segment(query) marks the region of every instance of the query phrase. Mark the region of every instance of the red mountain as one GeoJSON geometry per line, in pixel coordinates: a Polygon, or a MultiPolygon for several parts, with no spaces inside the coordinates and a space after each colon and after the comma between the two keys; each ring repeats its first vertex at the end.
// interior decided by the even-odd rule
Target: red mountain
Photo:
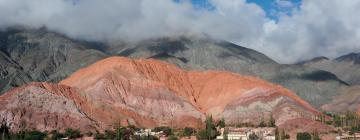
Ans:
{"type": "Polygon", "coordinates": [[[120,57],[112,57],[100,61],[86,68],[80,70],[58,84],[35,83],[11,90],[0,98],[0,119],[11,125],[11,129],[18,130],[22,127],[29,128],[34,128],[42,130],[63,129],[68,127],[89,130],[97,129],[102,130],[111,128],[116,125],[133,124],[142,127],[151,127],[164,125],[176,127],[200,127],[206,115],[212,115],[215,119],[224,118],[227,124],[234,124],[243,122],[258,123],[264,119],[268,119],[270,115],[274,116],[277,125],[282,125],[292,120],[310,119],[319,113],[306,102],[290,91],[280,86],[272,84],[258,78],[221,71],[184,71],[174,65],[151,59],[142,59],[136,60],[120,57]]]}

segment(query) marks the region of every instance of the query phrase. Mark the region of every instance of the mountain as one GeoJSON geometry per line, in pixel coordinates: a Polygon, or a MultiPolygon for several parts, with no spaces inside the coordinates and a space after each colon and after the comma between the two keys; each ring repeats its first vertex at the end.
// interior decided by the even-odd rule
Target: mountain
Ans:
{"type": "Polygon", "coordinates": [[[195,37],[191,39],[186,37],[180,37],[178,38],[168,38],[144,41],[130,46],[117,51],[119,55],[134,58],[152,58],[161,60],[178,65],[179,67],[190,70],[225,70],[245,75],[256,76],[275,83],[282,85],[291,90],[304,99],[316,107],[319,107],[324,104],[331,102],[333,98],[339,95],[342,88],[347,88],[347,84],[337,78],[337,76],[329,72],[308,67],[300,65],[283,65],[279,64],[263,54],[253,50],[243,47],[224,41],[220,41],[209,38],[201,37],[195,37]]]}
{"type": "Polygon", "coordinates": [[[26,129],[33,129],[46,131],[57,130],[63,130],[67,128],[78,128],[83,131],[91,130],[95,130],[97,125],[82,111],[80,109],[80,105],[85,106],[86,102],[78,95],[74,89],[65,86],[46,83],[31,83],[11,90],[0,97],[0,120],[4,123],[10,125],[13,131],[18,131],[26,129]]]}
{"type": "Polygon", "coordinates": [[[318,61],[315,59],[303,62],[300,64],[302,65],[331,72],[338,76],[340,79],[351,85],[360,85],[360,53],[351,53],[346,55],[337,58],[333,60],[327,59],[323,59],[318,61]]]}
{"type": "Polygon", "coordinates": [[[330,103],[322,106],[321,109],[326,111],[328,112],[341,113],[345,113],[348,111],[354,111],[356,112],[359,108],[360,110],[360,86],[354,86],[350,88],[345,90],[344,93],[336,98],[330,103]]]}
{"type": "Polygon", "coordinates": [[[61,80],[80,68],[88,65],[107,56],[105,53],[84,45],[59,34],[52,32],[50,32],[45,29],[34,30],[30,29],[8,29],[10,30],[0,32],[0,93],[2,93],[13,87],[16,87],[34,81],[45,81],[56,82],[61,80]]]}
{"type": "Polygon", "coordinates": [[[85,68],[80,69],[69,77],[57,84],[41,83],[33,83],[11,90],[0,97],[0,120],[4,120],[14,130],[19,130],[20,124],[26,128],[35,128],[41,130],[63,129],[68,127],[83,130],[103,130],[111,128],[115,125],[122,124],[122,125],[131,124],[141,127],[167,126],[178,127],[183,127],[187,126],[200,128],[206,115],[211,115],[216,119],[225,118],[227,124],[235,124],[247,122],[257,124],[263,119],[267,120],[272,116],[276,121],[276,125],[297,125],[301,128],[301,122],[290,124],[286,122],[302,119],[310,120],[320,113],[305,101],[290,91],[280,86],[265,81],[255,77],[247,76],[221,71],[185,71],[174,65],[152,59],[144,59],[134,60],[122,57],[110,57],[95,63],[85,68]]]}
{"type": "Polygon", "coordinates": [[[7,68],[1,70],[0,81],[0,94],[13,87],[17,87],[32,81],[45,82],[58,82],[77,70],[94,62],[103,58],[113,55],[117,55],[135,58],[153,58],[175,64],[182,68],[189,70],[222,70],[229,71],[245,75],[255,76],[283,86],[291,90],[317,108],[332,101],[332,99],[340,94],[341,89],[347,88],[347,84],[337,78],[337,76],[329,72],[301,65],[283,65],[279,64],[263,54],[256,51],[227,42],[204,37],[179,37],[148,40],[136,43],[117,43],[111,44],[81,41],[70,39],[62,35],[43,29],[34,30],[26,29],[14,29],[0,32],[0,66],[7,68]]]}

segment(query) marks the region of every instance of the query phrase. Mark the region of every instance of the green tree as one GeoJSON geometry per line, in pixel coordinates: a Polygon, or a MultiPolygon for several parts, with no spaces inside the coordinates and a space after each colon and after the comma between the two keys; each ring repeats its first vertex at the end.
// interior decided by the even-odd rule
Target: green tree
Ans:
{"type": "Polygon", "coordinates": [[[297,133],[297,137],[296,135],[297,140],[311,140],[311,135],[307,132],[303,132],[305,133],[297,133]]]}
{"type": "Polygon", "coordinates": [[[209,140],[210,140],[216,137],[217,133],[216,128],[214,124],[214,122],[212,116],[208,116],[205,121],[206,127],[206,131],[208,139],[209,140]]]}
{"type": "Polygon", "coordinates": [[[48,135],[44,133],[39,131],[27,131],[29,132],[25,132],[24,139],[25,140],[42,140],[48,135]]]}
{"type": "Polygon", "coordinates": [[[105,130],[105,134],[104,135],[105,139],[107,139],[111,140],[115,139],[116,135],[114,131],[109,130],[105,130]]]}
{"type": "Polygon", "coordinates": [[[217,125],[217,126],[221,128],[225,128],[226,124],[225,123],[225,119],[223,117],[221,120],[220,119],[217,125]]]}
{"type": "Polygon", "coordinates": [[[119,127],[115,129],[115,133],[116,137],[117,140],[130,140],[130,139],[133,134],[133,133],[132,129],[123,127],[119,127]]]}
{"type": "Polygon", "coordinates": [[[51,136],[51,140],[60,140],[60,139],[65,137],[65,135],[61,133],[56,130],[54,130],[50,132],[51,136]]]}
{"type": "Polygon", "coordinates": [[[218,133],[216,130],[216,126],[215,126],[213,121],[212,116],[207,116],[207,117],[205,121],[205,129],[198,132],[198,139],[202,139],[202,140],[206,139],[211,140],[215,138],[218,133]]]}
{"type": "Polygon", "coordinates": [[[81,134],[79,130],[74,130],[70,128],[68,128],[64,131],[66,132],[64,133],[66,137],[67,137],[71,139],[76,138],[80,138],[81,136],[81,134]]]}
{"type": "Polygon", "coordinates": [[[100,139],[104,139],[105,138],[104,134],[102,134],[97,131],[94,136],[94,139],[99,140],[100,139]]]}
{"type": "Polygon", "coordinates": [[[192,135],[193,135],[193,134],[195,131],[195,129],[189,127],[185,127],[183,130],[183,136],[187,136],[188,137],[192,135]]]}
{"type": "Polygon", "coordinates": [[[318,131],[314,131],[312,134],[312,140],[321,140],[320,136],[319,135],[318,131]]]}
{"type": "Polygon", "coordinates": [[[172,135],[171,134],[168,138],[168,140],[178,140],[178,138],[176,136],[172,135]]]}
{"type": "Polygon", "coordinates": [[[163,133],[167,136],[173,135],[172,134],[173,132],[171,128],[170,127],[162,126],[160,127],[156,127],[154,128],[154,132],[158,132],[163,131],[163,133]]]}

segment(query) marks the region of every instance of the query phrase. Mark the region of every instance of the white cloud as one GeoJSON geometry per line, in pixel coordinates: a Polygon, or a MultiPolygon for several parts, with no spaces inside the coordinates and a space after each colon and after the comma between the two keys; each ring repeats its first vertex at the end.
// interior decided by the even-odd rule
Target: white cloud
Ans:
{"type": "MultiPolygon", "coordinates": [[[[23,25],[34,27],[46,26],[50,29],[58,31],[72,37],[93,40],[113,41],[119,39],[134,41],[151,38],[189,34],[206,34],[216,38],[232,41],[238,44],[258,50],[281,62],[293,62],[300,59],[304,59],[320,55],[324,55],[334,57],[347,52],[360,51],[358,40],[360,40],[360,19],[355,16],[360,12],[360,1],[348,0],[304,0],[299,10],[294,9],[292,17],[282,14],[278,22],[267,18],[264,11],[258,5],[246,3],[246,0],[209,0],[216,8],[212,11],[193,8],[188,0],[184,0],[180,3],[175,3],[171,0],[108,0],[104,1],[96,0],[76,0],[76,6],[72,0],[0,0],[0,27],[4,28],[15,25],[23,25]]],[[[292,6],[288,1],[277,0],[279,6],[292,6]]]]}

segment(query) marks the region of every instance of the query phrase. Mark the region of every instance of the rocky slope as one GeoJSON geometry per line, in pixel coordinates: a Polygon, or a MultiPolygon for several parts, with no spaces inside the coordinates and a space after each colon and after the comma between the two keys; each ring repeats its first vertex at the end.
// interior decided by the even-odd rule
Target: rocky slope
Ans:
{"type": "Polygon", "coordinates": [[[102,52],[70,39],[56,33],[50,32],[45,29],[34,30],[26,29],[10,29],[6,31],[0,31],[0,93],[2,93],[10,89],[10,88],[20,86],[29,82],[36,81],[47,81],[56,82],[63,79],[78,69],[105,57],[107,56],[102,52]]]}
{"type": "Polygon", "coordinates": [[[119,43],[122,45],[110,45],[99,43],[93,43],[76,41],[55,33],[42,29],[36,30],[18,29],[14,29],[3,32],[0,32],[0,67],[6,68],[0,70],[0,94],[13,87],[20,86],[31,81],[38,81],[42,82],[47,81],[56,82],[61,80],[80,68],[88,65],[109,55],[118,55],[136,58],[154,58],[172,63],[189,70],[224,70],[246,75],[256,76],[274,83],[279,84],[291,90],[314,106],[319,107],[324,104],[329,103],[333,98],[341,93],[342,88],[347,88],[347,84],[338,79],[334,74],[305,66],[299,65],[282,65],[277,63],[263,54],[228,42],[215,40],[210,38],[200,37],[191,37],[168,38],[144,41],[139,43],[119,43]]]}
{"type": "Polygon", "coordinates": [[[153,58],[169,62],[177,65],[185,69],[194,70],[224,70],[246,75],[257,76],[270,81],[284,86],[293,91],[302,98],[317,107],[330,102],[337,95],[341,94],[340,89],[347,88],[347,84],[338,79],[334,74],[324,71],[299,65],[282,65],[277,63],[263,54],[228,42],[214,40],[209,38],[196,38],[191,39],[184,37],[182,38],[170,38],[155,40],[144,41],[137,44],[131,45],[127,48],[121,47],[119,55],[135,58],[153,58]]]}
{"type": "Polygon", "coordinates": [[[315,58],[311,60],[303,62],[301,64],[306,66],[331,72],[338,76],[340,79],[351,85],[360,85],[360,53],[352,53],[345,55],[337,58],[333,60],[331,60],[327,58],[322,57],[322,59],[320,58],[315,58]]]}
{"type": "Polygon", "coordinates": [[[358,111],[356,110],[360,109],[360,86],[354,86],[345,90],[343,95],[339,96],[336,98],[330,103],[322,106],[321,109],[329,112],[340,113],[344,113],[347,111],[358,111]]]}
{"type": "Polygon", "coordinates": [[[17,88],[1,96],[0,101],[0,113],[5,115],[0,115],[0,119],[11,125],[13,129],[20,129],[18,124],[30,124],[32,125],[21,125],[29,128],[34,127],[44,131],[50,128],[57,128],[60,124],[55,123],[59,118],[54,116],[66,116],[75,117],[60,125],[67,125],[62,127],[72,127],[90,130],[95,128],[102,130],[107,129],[119,124],[132,124],[144,127],[150,127],[162,125],[177,127],[191,126],[199,128],[206,115],[212,115],[218,119],[224,117],[227,124],[234,124],[244,122],[259,123],[262,118],[268,119],[271,114],[276,120],[276,125],[282,125],[289,121],[301,118],[310,119],[318,113],[313,107],[290,91],[280,86],[272,84],[258,78],[221,71],[184,71],[173,65],[155,60],[133,60],[121,57],[112,57],[100,61],[76,72],[66,79],[57,84],[36,83],[17,88]],[[53,116],[55,121],[46,120],[43,118],[53,116]],[[34,120],[43,120],[33,125],[34,120]],[[27,114],[33,114],[29,118],[27,114]],[[76,121],[73,125],[72,120],[76,121]]]}
{"type": "Polygon", "coordinates": [[[9,125],[13,131],[18,131],[26,129],[33,129],[45,131],[50,131],[55,129],[59,130],[63,130],[67,128],[75,128],[83,130],[95,130],[97,125],[82,112],[78,105],[80,105],[85,102],[75,91],[69,87],[45,83],[30,83],[30,84],[11,90],[0,97],[0,121],[9,125]]]}

